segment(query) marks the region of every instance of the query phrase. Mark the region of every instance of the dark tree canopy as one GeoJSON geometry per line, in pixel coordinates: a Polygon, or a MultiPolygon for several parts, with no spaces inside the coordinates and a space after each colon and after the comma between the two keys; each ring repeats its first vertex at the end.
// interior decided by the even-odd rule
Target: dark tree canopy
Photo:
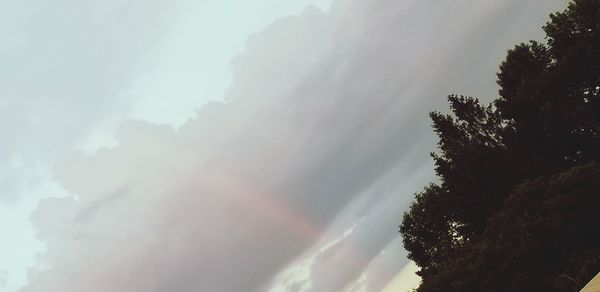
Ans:
{"type": "Polygon", "coordinates": [[[550,20],[544,27],[546,43],[535,42],[523,43],[510,50],[498,73],[499,96],[491,105],[483,106],[475,98],[452,95],[448,97],[452,114],[431,113],[434,131],[439,136],[439,152],[432,154],[440,183],[430,185],[416,195],[416,199],[404,216],[400,229],[409,256],[420,268],[422,283],[417,291],[571,291],[580,288],[600,270],[600,148],[600,0],[574,0],[565,11],[551,15],[550,20]]]}

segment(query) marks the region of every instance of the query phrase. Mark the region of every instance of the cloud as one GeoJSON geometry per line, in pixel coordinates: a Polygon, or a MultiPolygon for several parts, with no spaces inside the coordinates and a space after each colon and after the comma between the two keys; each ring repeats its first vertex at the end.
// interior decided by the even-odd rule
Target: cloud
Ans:
{"type": "Polygon", "coordinates": [[[168,26],[164,19],[175,5],[167,7],[163,1],[78,1],[62,0],[49,2],[45,1],[17,1],[9,0],[3,2],[3,8],[0,14],[0,33],[3,45],[0,49],[0,79],[2,83],[0,90],[0,129],[3,143],[0,153],[0,187],[3,191],[0,200],[6,202],[15,201],[24,192],[23,188],[32,186],[31,176],[39,178],[47,166],[61,157],[67,149],[86,139],[90,132],[102,123],[126,113],[128,109],[129,97],[121,94],[127,87],[134,72],[141,69],[141,62],[168,26]]]}
{"type": "MultiPolygon", "coordinates": [[[[493,96],[495,87],[486,82],[493,77],[498,61],[517,36],[535,34],[543,11],[525,1],[437,1],[374,1],[340,0],[326,13],[312,7],[299,16],[283,18],[249,39],[246,52],[234,60],[234,81],[225,102],[211,102],[198,109],[197,117],[177,129],[133,119],[123,124],[116,138],[118,145],[93,154],[73,153],[55,168],[55,176],[72,197],[44,199],[34,217],[39,237],[46,242],[48,251],[40,259],[22,292],[55,291],[123,291],[256,291],[268,289],[276,275],[298,257],[318,245],[329,234],[356,226],[349,234],[314,258],[309,281],[315,291],[336,291],[365,281],[371,292],[381,288],[401,269],[401,265],[388,265],[380,257],[382,249],[397,255],[396,225],[414,187],[431,176],[431,171],[418,171],[430,164],[427,153],[434,147],[426,112],[443,105],[445,95],[459,89],[493,96]],[[387,265],[390,269],[378,274],[379,267],[387,265]]],[[[297,281],[293,289],[301,289],[297,281]]]]}
{"type": "Polygon", "coordinates": [[[74,147],[91,138],[95,138],[94,144],[105,143],[104,139],[98,142],[99,129],[108,128],[128,113],[131,96],[122,92],[129,86],[131,76],[149,67],[142,62],[170,25],[167,20],[180,1],[170,1],[168,6],[162,1],[74,1],[68,0],[42,1],[36,0],[26,1],[3,0],[0,12],[0,112],[0,220],[0,230],[5,235],[0,244],[0,271],[5,271],[0,291],[13,292],[26,280],[25,269],[33,264],[36,253],[43,251],[43,245],[36,240],[29,217],[41,197],[61,196],[65,192],[52,180],[51,168],[74,147]]]}
{"type": "Polygon", "coordinates": [[[410,201],[412,197],[398,194],[409,194],[424,184],[430,177],[432,171],[429,165],[421,165],[409,163],[403,163],[380,178],[364,193],[340,211],[321,238],[297,260],[275,278],[271,287],[272,292],[293,290],[294,286],[299,291],[380,291],[408,262],[397,231],[397,226],[401,219],[403,209],[410,201]],[[402,180],[397,179],[401,176],[402,180]]]}
{"type": "Polygon", "coordinates": [[[310,279],[312,283],[311,292],[324,291],[352,291],[352,287],[364,286],[367,291],[381,291],[385,286],[395,275],[408,262],[397,231],[397,226],[401,220],[402,213],[399,209],[407,205],[410,197],[401,194],[409,194],[425,183],[425,179],[429,177],[431,170],[429,166],[422,166],[418,168],[415,165],[412,173],[407,169],[397,169],[379,180],[377,184],[371,187],[367,193],[361,196],[362,200],[356,200],[341,213],[337,223],[355,222],[351,230],[345,232],[344,236],[323,250],[318,251],[312,262],[310,279]],[[369,201],[372,197],[376,201],[369,201]],[[398,181],[399,176],[404,178],[398,181]]]}

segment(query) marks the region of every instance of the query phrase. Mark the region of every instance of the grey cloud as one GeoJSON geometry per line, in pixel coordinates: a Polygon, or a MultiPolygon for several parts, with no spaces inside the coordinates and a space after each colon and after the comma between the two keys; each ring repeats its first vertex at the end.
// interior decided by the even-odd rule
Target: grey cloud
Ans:
{"type": "Polygon", "coordinates": [[[337,229],[338,238],[324,239],[323,243],[314,245],[316,250],[307,254],[313,258],[311,268],[311,289],[301,291],[351,291],[358,289],[364,284],[371,288],[367,291],[379,291],[407,262],[401,245],[391,244],[398,241],[397,226],[402,214],[402,210],[410,201],[410,196],[406,196],[425,183],[432,171],[428,165],[401,165],[380,178],[364,193],[338,214],[328,233],[337,229]],[[358,281],[364,273],[366,283],[358,281]],[[386,248],[386,256],[380,254],[386,248]],[[327,243],[333,241],[333,246],[327,243]],[[328,247],[323,250],[322,246],[328,247]]]}
{"type": "MultiPolygon", "coordinates": [[[[317,243],[329,227],[339,222],[342,210],[353,209],[345,224],[364,217],[356,230],[327,257],[317,257],[313,282],[316,291],[336,291],[350,285],[396,237],[395,226],[412,193],[412,185],[410,194],[394,187],[414,174],[419,174],[409,180],[424,181],[432,174],[414,171],[430,163],[427,155],[434,147],[426,112],[443,106],[445,94],[461,89],[493,96],[495,88],[484,81],[493,77],[497,65],[487,60],[500,57],[521,35],[534,35],[539,24],[532,21],[547,12],[520,1],[437,1],[339,0],[328,13],[310,9],[300,16],[283,18],[249,40],[246,52],[234,60],[235,79],[225,103],[211,102],[198,110],[198,116],[177,130],[134,120],[124,124],[117,138],[119,146],[90,155],[73,153],[56,171],[56,177],[67,190],[79,198],[45,199],[34,216],[40,237],[46,241],[48,252],[41,257],[40,265],[31,271],[30,284],[22,292],[47,291],[128,291],[256,291],[268,289],[271,279],[295,258],[317,243]],[[353,245],[361,251],[362,259],[355,263],[345,261],[353,245]],[[128,194],[113,201],[110,196],[123,185],[128,185],[128,194]],[[75,218],[89,209],[95,214],[82,221],[75,218]],[[489,32],[502,31],[506,28],[506,36],[499,38],[489,32]],[[507,28],[516,21],[523,32],[507,28]],[[335,276],[334,265],[347,266],[335,276]],[[480,52],[482,42],[490,55],[480,52]],[[516,11],[527,17],[513,16],[516,11]]],[[[371,287],[381,287],[390,274],[372,282],[371,287]]]]}
{"type": "Polygon", "coordinates": [[[127,196],[129,192],[128,186],[124,186],[119,188],[113,193],[104,198],[102,198],[90,203],[87,207],[81,210],[74,218],[77,221],[81,220],[85,220],[91,217],[101,209],[105,206],[109,207],[109,205],[117,202],[121,199],[127,196]]]}
{"type": "Polygon", "coordinates": [[[397,225],[401,218],[402,213],[398,210],[400,206],[405,206],[397,194],[389,194],[388,198],[383,198],[379,205],[373,207],[367,216],[354,228],[352,232],[335,246],[316,258],[311,271],[311,278],[313,282],[311,291],[343,291],[355,284],[364,272],[368,283],[369,291],[380,291],[407,262],[405,254],[401,253],[402,249],[401,244],[393,246],[385,255],[379,257],[380,253],[395,240],[398,240],[397,225]],[[379,262],[372,263],[377,258],[379,262]],[[396,196],[395,200],[389,196],[396,196]],[[390,263],[383,263],[387,259],[390,263]]]}

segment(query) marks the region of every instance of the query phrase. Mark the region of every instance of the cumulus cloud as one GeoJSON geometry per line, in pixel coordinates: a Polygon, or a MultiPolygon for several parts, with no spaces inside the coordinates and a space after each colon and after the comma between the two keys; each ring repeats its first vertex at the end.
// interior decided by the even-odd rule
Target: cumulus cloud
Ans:
{"type": "Polygon", "coordinates": [[[57,162],[73,148],[92,138],[94,144],[110,142],[99,138],[98,129],[109,128],[129,111],[130,96],[122,92],[129,86],[131,77],[149,66],[142,62],[171,24],[167,20],[179,1],[138,1],[75,1],[67,0],[45,1],[33,0],[29,1],[7,0],[1,2],[0,17],[0,124],[0,220],[0,231],[5,235],[0,244],[0,267],[6,285],[0,285],[0,291],[12,292],[25,282],[25,269],[33,263],[35,256],[44,247],[35,238],[29,217],[40,197],[64,195],[64,191],[51,179],[51,165],[57,162]]]}
{"type": "Polygon", "coordinates": [[[133,72],[140,69],[141,62],[167,27],[165,19],[174,5],[166,6],[164,1],[75,1],[67,0],[51,1],[27,1],[9,0],[2,3],[3,8],[0,12],[0,32],[3,44],[0,48],[0,79],[2,83],[0,90],[0,129],[3,143],[0,153],[0,201],[8,202],[15,201],[25,188],[33,185],[48,161],[52,162],[60,158],[66,149],[80,142],[99,124],[127,112],[128,98],[121,93],[128,85],[133,72]]]}
{"type": "MultiPolygon", "coordinates": [[[[227,95],[227,102],[209,102],[198,110],[197,117],[177,129],[137,120],[124,122],[116,138],[118,145],[92,154],[74,153],[56,168],[55,176],[72,197],[44,199],[34,217],[40,238],[47,243],[47,251],[30,274],[30,282],[22,292],[61,291],[111,292],[154,291],[256,291],[269,289],[275,276],[302,253],[313,258],[306,288],[315,291],[338,291],[364,285],[371,291],[378,291],[401,269],[405,260],[399,256],[397,265],[388,265],[381,254],[399,255],[395,226],[415,187],[430,177],[428,153],[434,147],[426,112],[444,104],[444,95],[456,91],[485,95],[494,95],[493,76],[499,59],[516,40],[532,37],[547,13],[532,1],[444,1],[338,0],[327,13],[312,7],[301,15],[281,19],[249,39],[246,52],[234,60],[234,82],[227,95]],[[318,248],[328,234],[346,231],[351,225],[355,227],[326,249],[318,248]]],[[[303,291],[305,282],[296,282],[287,289],[303,291]]]]}

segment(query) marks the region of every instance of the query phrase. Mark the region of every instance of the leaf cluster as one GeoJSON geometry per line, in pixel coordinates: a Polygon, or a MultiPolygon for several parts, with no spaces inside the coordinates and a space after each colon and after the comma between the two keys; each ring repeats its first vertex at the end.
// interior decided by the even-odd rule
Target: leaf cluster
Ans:
{"type": "Polygon", "coordinates": [[[597,209],[600,204],[600,39],[600,0],[576,0],[571,2],[565,11],[550,15],[550,20],[544,27],[547,36],[545,43],[533,41],[515,46],[502,63],[498,74],[499,96],[491,105],[481,105],[476,98],[453,95],[448,96],[451,114],[431,113],[433,128],[439,139],[437,152],[432,154],[439,183],[433,183],[417,194],[414,202],[404,216],[400,229],[409,257],[418,264],[423,283],[417,291],[570,291],[581,286],[600,270],[600,242],[594,225],[600,222],[597,209]]]}

